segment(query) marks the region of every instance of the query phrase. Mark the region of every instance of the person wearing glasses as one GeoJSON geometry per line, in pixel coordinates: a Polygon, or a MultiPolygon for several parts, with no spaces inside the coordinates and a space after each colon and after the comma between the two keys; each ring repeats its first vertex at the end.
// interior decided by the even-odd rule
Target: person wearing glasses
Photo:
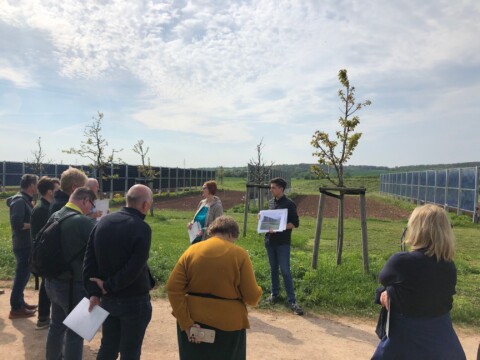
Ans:
{"type": "Polygon", "coordinates": [[[192,245],[207,238],[207,234],[206,230],[211,223],[217,218],[223,215],[223,207],[220,199],[215,195],[217,191],[217,184],[213,179],[204,183],[202,187],[202,197],[205,198],[201,200],[197,208],[196,212],[192,221],[187,224],[188,229],[191,229],[192,225],[197,221],[200,225],[201,229],[198,233],[196,238],[193,240],[192,245]]]}
{"type": "Polygon", "coordinates": [[[382,305],[389,313],[388,330],[383,336],[372,358],[376,360],[381,359],[463,360],[467,359],[452,325],[450,317],[457,278],[455,265],[453,261],[454,251],[454,235],[445,210],[435,205],[430,204],[415,208],[408,221],[405,243],[410,246],[411,251],[395,253],[387,262],[379,275],[379,280],[383,286],[377,290],[376,302],[382,305]]]}
{"type": "Polygon", "coordinates": [[[46,346],[46,360],[69,359],[82,359],[83,349],[83,338],[71,330],[67,329],[63,322],[71,310],[87,295],[83,285],[83,261],[89,236],[95,224],[86,214],[90,213],[94,205],[96,194],[86,187],[79,187],[74,190],[65,206],[52,215],[56,220],[74,213],[60,224],[61,235],[62,251],[63,259],[68,260],[73,259],[70,263],[71,270],[65,272],[54,278],[47,278],[45,282],[45,289],[52,304],[51,317],[46,346]]]}

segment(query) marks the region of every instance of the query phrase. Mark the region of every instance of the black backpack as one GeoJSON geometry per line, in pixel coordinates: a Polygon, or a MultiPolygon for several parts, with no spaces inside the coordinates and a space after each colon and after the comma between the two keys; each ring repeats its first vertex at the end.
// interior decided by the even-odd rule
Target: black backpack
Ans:
{"type": "Polygon", "coordinates": [[[70,213],[60,218],[56,218],[52,215],[43,228],[38,233],[32,243],[32,250],[30,258],[30,271],[38,276],[49,278],[55,278],[67,271],[71,271],[70,264],[79,254],[83,252],[83,248],[70,259],[66,260],[62,254],[61,231],[61,224],[64,220],[79,214],[75,213],[70,213]]]}

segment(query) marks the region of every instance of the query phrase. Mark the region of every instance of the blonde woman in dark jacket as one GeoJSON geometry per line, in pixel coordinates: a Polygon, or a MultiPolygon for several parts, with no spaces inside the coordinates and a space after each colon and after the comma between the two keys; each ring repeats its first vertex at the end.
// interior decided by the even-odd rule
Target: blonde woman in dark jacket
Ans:
{"type": "Polygon", "coordinates": [[[220,199],[215,195],[217,191],[217,184],[213,179],[204,183],[202,187],[202,197],[204,198],[200,202],[195,213],[193,220],[186,225],[190,230],[194,222],[199,222],[201,229],[197,234],[197,236],[192,243],[193,244],[206,239],[208,237],[206,230],[211,223],[217,218],[223,215],[223,207],[220,199]]]}

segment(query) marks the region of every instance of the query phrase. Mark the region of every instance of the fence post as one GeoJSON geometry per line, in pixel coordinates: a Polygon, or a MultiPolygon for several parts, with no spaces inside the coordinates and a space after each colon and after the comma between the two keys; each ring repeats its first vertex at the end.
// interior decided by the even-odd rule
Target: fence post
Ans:
{"type": "Polygon", "coordinates": [[[125,172],[124,189],[124,195],[125,193],[125,196],[128,191],[128,164],[125,164],[125,172]]]}

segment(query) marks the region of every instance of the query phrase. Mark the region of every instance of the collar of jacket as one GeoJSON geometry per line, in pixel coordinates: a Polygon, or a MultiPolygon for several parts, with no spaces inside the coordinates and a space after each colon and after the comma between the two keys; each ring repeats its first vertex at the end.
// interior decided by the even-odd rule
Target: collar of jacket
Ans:
{"type": "MultiPolygon", "coordinates": [[[[139,217],[143,220],[145,219],[146,215],[142,213],[138,210],[134,208],[128,207],[123,207],[122,210],[130,214],[135,215],[139,217]]],[[[153,207],[153,204],[152,205],[153,207]]]]}

